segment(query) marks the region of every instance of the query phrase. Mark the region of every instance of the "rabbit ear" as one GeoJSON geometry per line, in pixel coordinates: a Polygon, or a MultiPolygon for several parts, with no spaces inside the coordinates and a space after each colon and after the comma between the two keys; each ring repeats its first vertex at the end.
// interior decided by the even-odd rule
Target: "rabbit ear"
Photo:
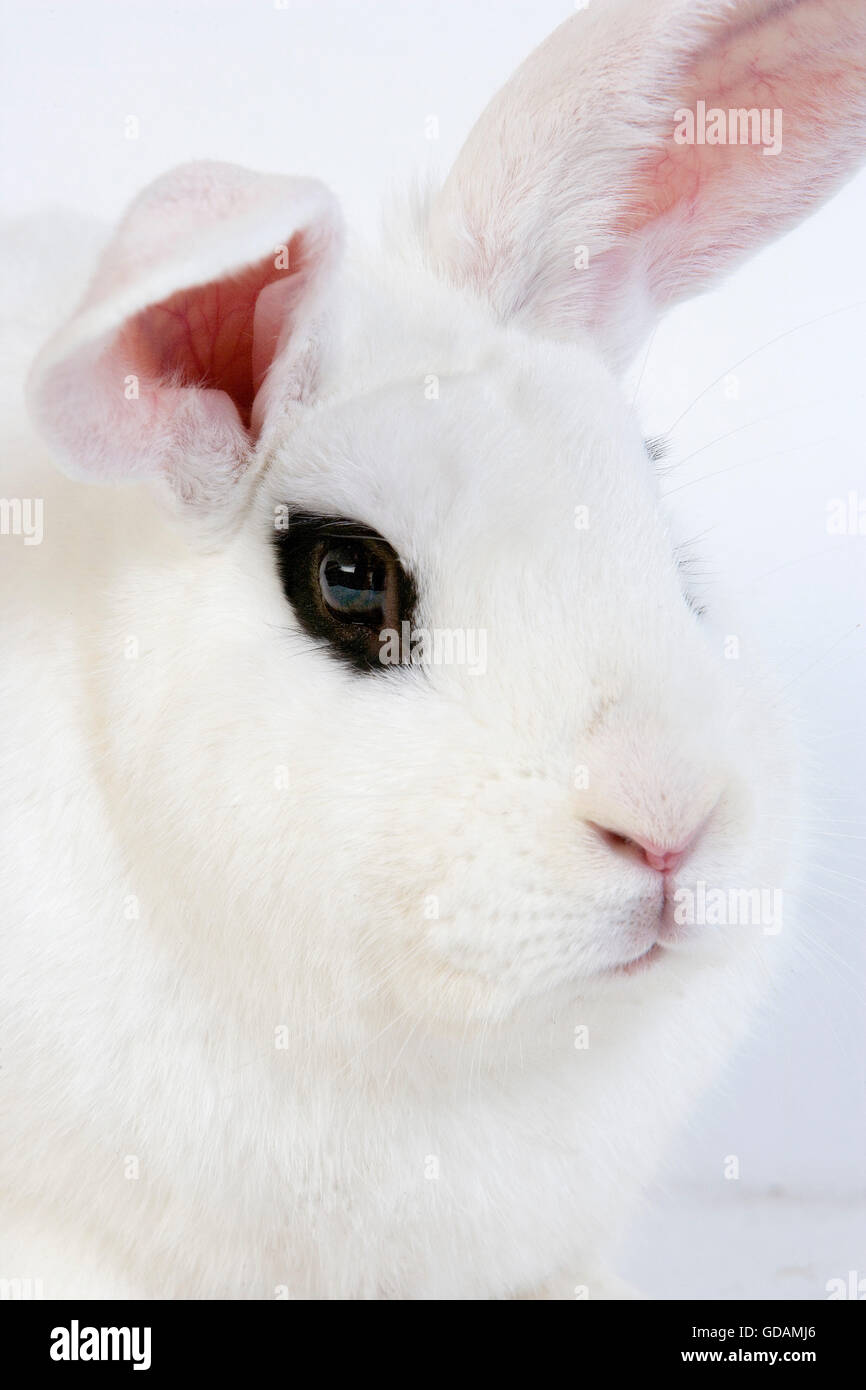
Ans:
{"type": "Polygon", "coordinates": [[[707,286],[716,276],[813,209],[852,172],[866,151],[866,0],[596,0],[563,24],[530,56],[489,106],[470,135],[430,213],[429,236],[434,260],[447,276],[488,296],[498,314],[555,337],[567,337],[580,327],[591,330],[614,365],[627,361],[661,308],[707,286]]]}
{"type": "Polygon", "coordinates": [[[164,477],[183,500],[219,507],[246,469],[256,441],[283,392],[298,398],[311,390],[314,365],[309,346],[311,318],[341,242],[341,221],[333,196],[318,181],[257,174],[225,163],[192,163],[162,176],[135,200],[107,249],[81,309],[36,359],[29,387],[34,416],[69,473],[95,482],[164,477]]]}

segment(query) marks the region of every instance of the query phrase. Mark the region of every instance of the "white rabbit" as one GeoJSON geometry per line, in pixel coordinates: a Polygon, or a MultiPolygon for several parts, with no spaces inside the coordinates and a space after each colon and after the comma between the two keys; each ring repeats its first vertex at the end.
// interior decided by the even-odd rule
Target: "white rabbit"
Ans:
{"type": "Polygon", "coordinates": [[[40,1279],[46,1296],[405,1298],[611,1297],[625,1292],[613,1273],[618,1238],[675,1125],[744,1027],[781,943],[766,921],[721,925],[690,919],[689,895],[783,890],[795,764],[771,681],[722,655],[724,621],[693,611],[662,512],[653,465],[617,379],[658,313],[818,206],[856,166],[866,147],[865,0],[594,0],[532,54],[482,116],[442,188],[392,227],[383,247],[346,246],[335,200],[318,182],[195,163],[163,176],[135,202],[108,247],[80,310],[39,355],[29,387],[43,448],[11,405],[3,484],[3,902],[0,1278],[40,1279]],[[680,143],[699,101],[709,110],[769,109],[778,141],[680,143]],[[383,662],[382,628],[406,636],[417,660],[383,662]]]}

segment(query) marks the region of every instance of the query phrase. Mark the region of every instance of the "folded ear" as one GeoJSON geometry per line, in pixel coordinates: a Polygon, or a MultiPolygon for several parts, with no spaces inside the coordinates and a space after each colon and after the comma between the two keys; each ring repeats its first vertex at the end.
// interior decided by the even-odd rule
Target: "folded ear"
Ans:
{"type": "Polygon", "coordinates": [[[181,499],[213,507],[222,505],[247,467],[257,440],[284,393],[300,399],[312,391],[316,369],[310,338],[321,295],[341,243],[341,220],[332,194],[315,180],[262,175],[226,163],[194,163],[174,169],[149,186],[132,205],[107,249],[80,311],[40,354],[31,373],[30,398],[34,416],[67,472],[93,482],[164,478],[181,499]]]}
{"type": "Polygon", "coordinates": [[[866,152],[866,0],[597,0],[566,21],[527,60],[483,113],[432,208],[429,229],[433,258],[445,275],[488,296],[497,312],[551,336],[567,337],[580,327],[592,331],[614,366],[627,361],[661,308],[697,290],[817,206],[853,171],[866,152]]]}

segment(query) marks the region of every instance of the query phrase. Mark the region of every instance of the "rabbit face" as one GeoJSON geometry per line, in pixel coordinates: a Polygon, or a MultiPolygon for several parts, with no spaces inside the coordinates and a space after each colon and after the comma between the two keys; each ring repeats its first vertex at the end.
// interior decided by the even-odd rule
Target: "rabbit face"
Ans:
{"type": "MultiPolygon", "coordinates": [[[[171,663],[186,694],[170,719],[175,751],[147,754],[149,786],[162,768],[152,813],[183,845],[183,872],[225,904],[255,866],[232,931],[265,938],[275,972],[292,969],[280,956],[322,957],[378,1000],[447,1022],[504,1017],[532,997],[565,997],[601,988],[638,990],[650,971],[679,979],[689,962],[750,952],[762,926],[677,925],[673,895],[701,880],[722,889],[776,884],[777,868],[766,852],[768,818],[786,783],[766,706],[736,680],[713,615],[698,615],[685,592],[643,440],[610,373],[591,344],[550,345],[479,320],[441,357],[430,298],[423,325],[391,318],[390,346],[374,353],[375,376],[353,361],[354,329],[320,386],[320,405],[270,438],[253,504],[225,553],[189,559],[183,590],[162,600],[161,646],[168,616],[195,605],[172,642],[171,663]],[[322,562],[308,566],[303,592],[285,589],[281,554],[308,547],[310,517],[321,519],[324,548],[341,555],[343,521],[392,550],[407,580],[406,603],[390,620],[430,639],[399,650],[398,660],[357,666],[336,639],[305,627],[302,602],[321,600],[322,562]],[[650,864],[642,846],[668,851],[690,846],[674,873],[650,864]],[[188,809],[191,784],[209,820],[188,809]],[[431,373],[439,379],[438,398],[424,393],[431,373]],[[202,750],[193,776],[189,748],[202,750]],[[381,379],[390,354],[394,377],[381,379]]],[[[440,291],[439,323],[454,322],[453,295],[440,291]]]]}

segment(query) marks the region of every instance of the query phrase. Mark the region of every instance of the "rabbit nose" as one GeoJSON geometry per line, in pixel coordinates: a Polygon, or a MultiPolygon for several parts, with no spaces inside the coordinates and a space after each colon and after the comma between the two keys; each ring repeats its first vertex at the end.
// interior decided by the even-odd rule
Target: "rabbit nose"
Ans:
{"type": "Polygon", "coordinates": [[[663,873],[674,871],[685,857],[692,843],[691,839],[685,843],[673,849],[666,849],[652,842],[635,841],[642,850],[648,866],[663,873]]]}
{"type": "Polygon", "coordinates": [[[652,869],[665,874],[674,872],[697,843],[706,824],[706,818],[691,834],[672,845],[637,835],[626,835],[607,827],[592,823],[592,827],[600,836],[606,845],[615,852],[633,860],[641,859],[652,869]]]}

